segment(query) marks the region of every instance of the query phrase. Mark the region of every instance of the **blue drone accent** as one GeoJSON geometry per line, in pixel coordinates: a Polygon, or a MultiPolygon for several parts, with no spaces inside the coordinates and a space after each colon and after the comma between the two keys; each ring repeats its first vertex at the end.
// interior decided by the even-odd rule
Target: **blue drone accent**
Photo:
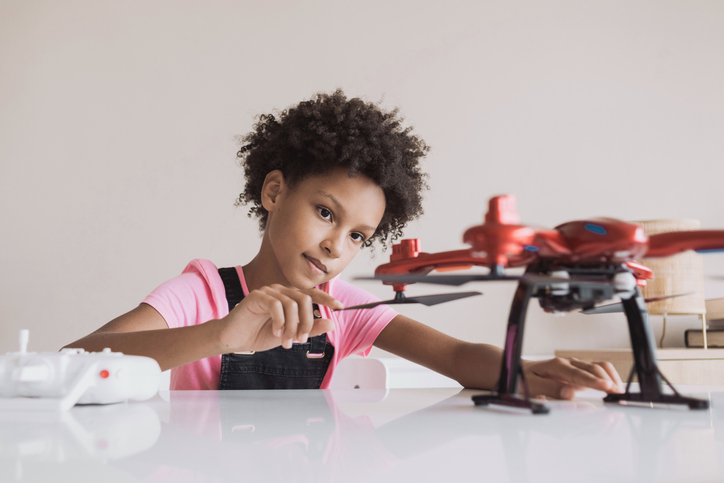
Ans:
{"type": "Polygon", "coordinates": [[[532,245],[526,245],[523,247],[525,251],[538,252],[539,250],[540,249],[536,246],[532,245]]]}
{"type": "Polygon", "coordinates": [[[598,235],[607,235],[607,231],[603,226],[592,223],[584,223],[584,228],[590,232],[591,232],[598,235]]]}
{"type": "Polygon", "coordinates": [[[701,254],[714,253],[724,252],[724,249],[704,249],[702,250],[695,250],[696,252],[701,254]]]}

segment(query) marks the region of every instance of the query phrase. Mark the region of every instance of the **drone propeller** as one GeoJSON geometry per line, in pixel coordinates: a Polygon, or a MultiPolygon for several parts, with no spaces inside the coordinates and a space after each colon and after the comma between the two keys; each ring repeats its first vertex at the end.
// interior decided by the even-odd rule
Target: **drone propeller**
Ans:
{"type": "MultiPolygon", "coordinates": [[[[616,303],[598,306],[590,309],[579,311],[582,313],[588,315],[602,314],[609,313],[615,313],[624,312],[623,306],[620,302],[616,302],[616,303]]],[[[644,302],[647,303],[655,302],[671,298],[674,298],[688,295],[692,295],[694,293],[686,293],[682,294],[677,294],[673,295],[656,297],[648,298],[644,299],[644,302]]]]}
{"type": "Polygon", "coordinates": [[[478,275],[435,275],[431,276],[425,275],[383,275],[372,277],[357,277],[356,280],[372,280],[405,283],[424,283],[459,286],[474,281],[501,281],[520,280],[522,276],[478,275]]]}
{"type": "Polygon", "coordinates": [[[518,276],[494,275],[496,274],[477,275],[474,274],[470,275],[384,275],[372,277],[359,277],[355,280],[374,280],[409,284],[410,283],[422,283],[459,286],[474,281],[517,281],[530,284],[550,285],[551,284],[565,284],[583,286],[587,286],[592,288],[603,285],[611,285],[608,282],[599,280],[590,280],[571,278],[553,277],[541,275],[529,274],[518,276]]]}
{"type": "Polygon", "coordinates": [[[342,308],[343,309],[336,309],[337,311],[346,310],[372,308],[384,304],[388,305],[399,304],[406,304],[419,303],[430,306],[477,295],[482,295],[482,292],[464,292],[460,293],[437,294],[433,295],[411,297],[399,296],[392,300],[382,301],[342,308]]]}

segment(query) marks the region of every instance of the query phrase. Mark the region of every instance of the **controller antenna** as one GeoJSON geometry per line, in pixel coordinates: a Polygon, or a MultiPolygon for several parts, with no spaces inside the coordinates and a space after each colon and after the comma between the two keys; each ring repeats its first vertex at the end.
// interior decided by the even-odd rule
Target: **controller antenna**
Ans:
{"type": "Polygon", "coordinates": [[[20,332],[19,337],[20,353],[26,353],[27,351],[28,344],[29,340],[29,330],[27,329],[21,329],[20,332]]]}

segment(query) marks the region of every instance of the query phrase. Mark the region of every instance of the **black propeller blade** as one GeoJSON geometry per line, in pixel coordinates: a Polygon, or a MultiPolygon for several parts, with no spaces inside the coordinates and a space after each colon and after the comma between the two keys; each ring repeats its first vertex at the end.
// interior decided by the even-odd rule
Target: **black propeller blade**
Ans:
{"type": "Polygon", "coordinates": [[[617,303],[609,304],[595,307],[590,309],[580,311],[580,313],[588,315],[592,315],[609,313],[613,313],[624,312],[623,305],[619,302],[617,303]]]}
{"type": "MultiPolygon", "coordinates": [[[[619,302],[616,303],[599,306],[590,309],[579,311],[581,313],[589,315],[624,312],[623,305],[619,302]]],[[[683,294],[678,294],[666,296],[647,298],[643,300],[647,303],[655,302],[671,298],[674,298],[688,295],[692,295],[694,293],[687,293],[683,294]]]]}
{"type": "Polygon", "coordinates": [[[359,277],[355,280],[373,280],[394,282],[407,283],[424,283],[459,286],[472,281],[500,281],[519,280],[521,276],[509,276],[483,275],[480,274],[476,275],[397,275],[369,277],[359,277]]]}
{"type": "Polygon", "coordinates": [[[528,274],[517,276],[471,274],[469,275],[387,275],[372,277],[359,277],[355,280],[373,280],[404,283],[422,283],[448,285],[460,286],[473,281],[521,281],[525,283],[545,285],[556,284],[565,284],[583,286],[587,286],[593,288],[604,285],[606,286],[610,285],[608,282],[599,280],[591,280],[571,278],[552,277],[543,275],[528,274]]]}
{"type": "Polygon", "coordinates": [[[336,309],[337,311],[355,309],[372,308],[384,304],[390,305],[397,304],[405,304],[420,303],[429,306],[478,295],[482,295],[482,292],[463,292],[461,293],[452,293],[410,297],[399,297],[392,300],[382,301],[359,305],[340,309],[336,309]]]}

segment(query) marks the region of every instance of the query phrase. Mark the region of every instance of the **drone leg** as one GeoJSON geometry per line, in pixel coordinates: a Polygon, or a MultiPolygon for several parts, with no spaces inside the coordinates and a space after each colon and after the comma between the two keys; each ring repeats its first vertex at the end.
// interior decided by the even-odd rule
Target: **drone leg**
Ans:
{"type": "Polygon", "coordinates": [[[498,383],[497,390],[498,394],[514,394],[516,390],[519,374],[522,345],[526,314],[528,303],[531,297],[533,289],[530,284],[521,283],[517,287],[511,309],[506,334],[506,338],[500,376],[498,383]]]}
{"type": "Polygon", "coordinates": [[[674,390],[674,394],[664,394],[662,388],[662,375],[656,362],[654,337],[648,319],[648,314],[645,302],[637,290],[635,295],[627,299],[623,299],[622,302],[628,322],[634,359],[634,368],[638,377],[640,393],[632,393],[627,390],[625,394],[610,394],[604,398],[604,402],[620,402],[624,401],[648,404],[679,404],[686,405],[693,409],[705,409],[709,406],[708,401],[683,396],[679,394],[667,380],[663,378],[670,387],[674,390]]]}
{"type": "Polygon", "coordinates": [[[522,376],[521,353],[525,320],[528,303],[534,291],[535,285],[521,282],[518,286],[515,293],[508,322],[506,339],[499,380],[495,393],[482,395],[476,395],[471,398],[476,405],[502,405],[529,409],[535,414],[544,414],[548,412],[548,407],[542,404],[532,402],[529,398],[527,387],[523,377],[523,383],[526,394],[523,399],[516,394],[519,376],[522,376]]]}

